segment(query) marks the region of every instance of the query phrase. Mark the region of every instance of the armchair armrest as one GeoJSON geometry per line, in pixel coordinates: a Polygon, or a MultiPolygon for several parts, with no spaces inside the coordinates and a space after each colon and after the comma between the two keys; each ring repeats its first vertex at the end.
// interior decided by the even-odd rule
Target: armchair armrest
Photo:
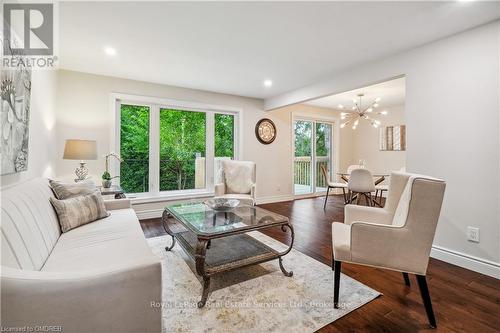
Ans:
{"type": "Polygon", "coordinates": [[[357,263],[399,271],[425,275],[428,261],[428,253],[426,258],[421,257],[426,255],[421,253],[418,242],[409,230],[403,226],[398,226],[360,222],[353,222],[351,225],[351,261],[357,263]]]}
{"type": "Polygon", "coordinates": [[[344,223],[349,225],[356,221],[359,221],[389,225],[392,223],[393,215],[386,210],[382,208],[370,207],[366,206],[350,205],[346,205],[344,209],[344,223]]]}
{"type": "Polygon", "coordinates": [[[218,183],[220,184],[215,184],[215,186],[214,193],[216,197],[219,196],[221,196],[225,194],[225,184],[223,183],[218,183]]]}
{"type": "Polygon", "coordinates": [[[112,199],[108,200],[104,200],[104,205],[105,203],[106,210],[111,210],[124,209],[131,208],[131,200],[129,199],[112,199]]]}
{"type": "Polygon", "coordinates": [[[122,332],[159,332],[161,328],[161,306],[151,304],[161,304],[161,262],[153,260],[132,266],[111,268],[105,271],[59,272],[29,271],[2,267],[1,283],[2,293],[1,308],[2,326],[18,327],[42,325],[62,326],[62,331],[75,332],[90,332],[115,330],[122,332]]]}

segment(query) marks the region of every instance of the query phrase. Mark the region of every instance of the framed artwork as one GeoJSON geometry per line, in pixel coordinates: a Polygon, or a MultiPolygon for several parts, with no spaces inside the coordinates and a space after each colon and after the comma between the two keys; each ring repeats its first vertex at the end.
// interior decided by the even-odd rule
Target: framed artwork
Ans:
{"type": "MultiPolygon", "coordinates": [[[[21,61],[17,67],[13,68],[2,68],[0,78],[0,132],[1,148],[0,152],[1,166],[1,175],[16,173],[26,171],[28,167],[28,152],[29,130],[30,107],[31,87],[31,70],[21,61]]],[[[10,55],[16,57],[22,57],[22,55],[16,55],[11,53],[10,55]]]]}
{"type": "Polygon", "coordinates": [[[398,125],[396,126],[385,126],[380,128],[380,151],[406,151],[406,125],[398,125]]]}

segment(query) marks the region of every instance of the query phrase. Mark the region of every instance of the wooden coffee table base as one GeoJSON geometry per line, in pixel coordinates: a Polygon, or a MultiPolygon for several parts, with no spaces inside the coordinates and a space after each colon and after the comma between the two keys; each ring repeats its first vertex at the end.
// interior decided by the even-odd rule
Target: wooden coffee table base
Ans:
{"type": "MultiPolygon", "coordinates": [[[[240,268],[258,264],[272,260],[278,259],[280,268],[284,275],[288,277],[293,276],[293,272],[285,269],[282,262],[282,257],[290,252],[292,248],[294,240],[294,231],[292,225],[288,222],[283,222],[280,226],[283,232],[291,231],[291,242],[288,248],[284,251],[280,252],[264,244],[246,233],[248,231],[238,231],[208,236],[197,236],[192,232],[184,228],[165,210],[162,220],[165,231],[172,237],[172,245],[164,249],[171,251],[177,241],[182,248],[194,262],[197,274],[203,278],[203,288],[201,300],[198,303],[199,309],[205,305],[209,295],[210,283],[211,276],[217,274],[226,272],[240,268]]],[[[266,229],[266,226],[259,228],[253,230],[266,229]]],[[[276,225],[267,227],[268,228],[275,227],[276,225]]]]}

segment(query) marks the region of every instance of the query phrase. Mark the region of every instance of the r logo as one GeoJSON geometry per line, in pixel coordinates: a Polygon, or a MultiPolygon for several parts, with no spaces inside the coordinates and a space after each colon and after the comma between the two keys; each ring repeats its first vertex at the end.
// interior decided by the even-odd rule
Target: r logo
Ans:
{"type": "Polygon", "coordinates": [[[43,4],[39,3],[31,4],[3,4],[4,37],[3,50],[4,55],[9,55],[17,51],[24,55],[31,55],[48,56],[53,55],[53,46],[54,42],[53,29],[53,4],[43,4]]]}

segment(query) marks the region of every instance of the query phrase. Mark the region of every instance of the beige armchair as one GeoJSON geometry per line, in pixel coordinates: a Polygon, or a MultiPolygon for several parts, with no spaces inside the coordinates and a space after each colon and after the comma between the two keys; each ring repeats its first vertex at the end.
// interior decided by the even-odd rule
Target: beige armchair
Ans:
{"type": "Polygon", "coordinates": [[[429,322],[432,327],[436,327],[436,322],[426,281],[426,272],[433,240],[440,212],[445,189],[445,182],[431,177],[419,175],[402,173],[392,173],[390,180],[387,203],[385,208],[366,207],[350,205],[345,206],[345,223],[333,222],[332,227],[332,241],[333,253],[332,268],[334,272],[334,307],[338,309],[341,262],[346,262],[360,264],[402,272],[405,282],[409,286],[409,280],[408,273],[415,274],[426,310],[429,322]]]}
{"type": "Polygon", "coordinates": [[[249,161],[244,161],[222,160],[222,178],[223,183],[217,184],[215,186],[215,197],[220,198],[233,198],[249,204],[254,205],[255,203],[256,179],[256,163],[249,161]]]}

